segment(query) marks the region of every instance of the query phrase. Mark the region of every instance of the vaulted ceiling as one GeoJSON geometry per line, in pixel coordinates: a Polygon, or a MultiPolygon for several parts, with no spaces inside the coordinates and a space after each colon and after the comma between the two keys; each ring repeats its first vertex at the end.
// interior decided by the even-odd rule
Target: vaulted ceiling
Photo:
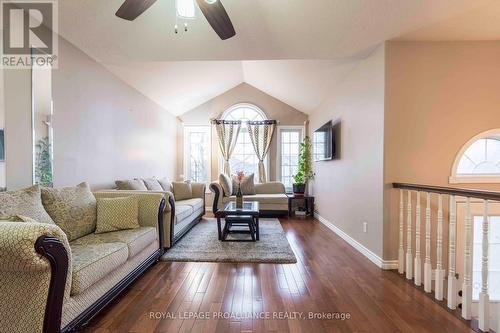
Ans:
{"type": "Polygon", "coordinates": [[[59,33],[132,86],[177,116],[241,83],[246,82],[301,111],[309,113],[325,98],[332,86],[346,75],[359,60],[371,52],[376,45],[392,39],[413,40],[437,40],[498,39],[500,35],[500,24],[496,13],[500,13],[500,1],[494,0],[348,0],[222,0],[238,34],[229,40],[221,41],[198,10],[196,19],[189,21],[188,32],[174,33],[173,27],[176,22],[174,0],[159,0],[135,21],[129,22],[113,16],[123,0],[59,0],[59,33]]]}

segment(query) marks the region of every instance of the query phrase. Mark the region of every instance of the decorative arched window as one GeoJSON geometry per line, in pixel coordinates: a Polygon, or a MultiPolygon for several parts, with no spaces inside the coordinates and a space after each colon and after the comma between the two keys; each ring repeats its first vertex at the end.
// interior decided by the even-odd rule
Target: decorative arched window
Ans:
{"type": "Polygon", "coordinates": [[[458,153],[452,168],[452,174],[450,178],[450,183],[500,183],[500,129],[494,129],[482,133],[474,137],[466,143],[458,153]]]}
{"type": "Polygon", "coordinates": [[[265,113],[255,105],[247,103],[240,103],[235,105],[234,105],[225,111],[221,118],[224,120],[238,121],[242,121],[241,128],[237,139],[235,148],[229,161],[232,172],[243,171],[247,174],[254,173],[256,179],[258,180],[258,165],[259,161],[251,141],[246,124],[249,121],[256,121],[267,120],[265,113]]]}

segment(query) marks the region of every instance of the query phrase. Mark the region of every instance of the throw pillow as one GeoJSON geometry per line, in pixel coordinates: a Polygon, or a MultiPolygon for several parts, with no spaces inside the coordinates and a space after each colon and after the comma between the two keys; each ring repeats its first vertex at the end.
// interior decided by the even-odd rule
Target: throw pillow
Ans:
{"type": "MultiPolygon", "coordinates": [[[[246,176],[244,176],[243,180],[241,183],[241,190],[243,195],[254,195],[256,194],[254,182],[254,175],[253,173],[246,176]]],[[[235,195],[238,189],[238,180],[236,175],[233,175],[232,180],[232,194],[235,195]]]]}
{"type": "Polygon", "coordinates": [[[221,186],[223,190],[224,194],[224,196],[231,196],[233,192],[233,185],[232,180],[228,175],[224,174],[221,173],[219,176],[219,183],[221,186]]]}
{"type": "Polygon", "coordinates": [[[5,222],[23,222],[38,223],[37,221],[29,217],[28,217],[21,215],[14,215],[10,216],[0,216],[0,221],[5,222]]]}
{"type": "Polygon", "coordinates": [[[146,179],[143,179],[143,181],[147,189],[147,190],[154,191],[163,191],[163,189],[158,180],[154,178],[150,178],[146,179]]]}
{"type": "Polygon", "coordinates": [[[42,188],[41,193],[43,205],[50,216],[54,221],[65,233],[69,241],[71,241],[91,233],[95,230],[96,224],[96,200],[90,189],[88,184],[84,182],[74,187],[68,187],[56,189],[52,188],[42,188]]]}
{"type": "Polygon", "coordinates": [[[128,197],[104,198],[97,199],[97,221],[96,234],[128,229],[134,229],[139,227],[139,203],[138,198],[134,196],[128,197]]]}
{"type": "Polygon", "coordinates": [[[45,223],[54,224],[54,222],[47,212],[42,204],[40,186],[36,185],[22,190],[14,191],[0,192],[0,216],[7,216],[20,215],[28,217],[40,223],[45,223]]]}
{"type": "Polygon", "coordinates": [[[115,181],[116,187],[117,185],[118,190],[148,190],[143,181],[144,180],[138,179],[135,179],[131,180],[119,180],[115,181]]]}
{"type": "Polygon", "coordinates": [[[192,187],[190,182],[172,182],[173,192],[176,201],[178,200],[182,200],[191,199],[192,197],[192,187]]]}
{"type": "Polygon", "coordinates": [[[162,178],[164,179],[159,179],[158,181],[163,189],[163,191],[167,191],[171,192],[172,190],[172,185],[168,179],[166,178],[162,178]]]}

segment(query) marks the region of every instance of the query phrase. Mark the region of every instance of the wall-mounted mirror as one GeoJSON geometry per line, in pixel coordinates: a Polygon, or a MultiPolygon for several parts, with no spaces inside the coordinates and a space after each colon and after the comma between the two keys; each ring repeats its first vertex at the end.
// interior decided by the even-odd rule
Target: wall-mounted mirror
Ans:
{"type": "Polygon", "coordinates": [[[33,146],[33,183],[51,187],[53,186],[53,133],[52,122],[53,112],[52,89],[52,70],[50,66],[41,66],[33,65],[32,70],[32,124],[33,146]]]}

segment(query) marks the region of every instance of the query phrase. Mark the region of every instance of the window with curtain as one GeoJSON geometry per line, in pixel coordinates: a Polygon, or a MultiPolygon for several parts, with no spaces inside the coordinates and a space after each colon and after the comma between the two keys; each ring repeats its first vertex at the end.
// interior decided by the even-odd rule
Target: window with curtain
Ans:
{"type": "Polygon", "coordinates": [[[284,184],[287,191],[292,191],[293,183],[294,182],[293,177],[298,171],[298,158],[300,143],[303,138],[303,127],[288,127],[280,126],[278,129],[278,153],[279,159],[277,169],[278,179],[284,184]]]}
{"type": "Polygon", "coordinates": [[[224,120],[237,120],[242,121],[241,127],[234,151],[233,152],[229,161],[232,173],[236,173],[238,171],[243,171],[247,174],[254,173],[255,177],[255,181],[258,181],[258,160],[247,129],[246,122],[251,121],[255,121],[266,120],[267,118],[265,114],[261,109],[254,105],[245,103],[241,103],[233,106],[226,111],[221,118],[224,120]]]}
{"type": "Polygon", "coordinates": [[[209,126],[184,126],[184,179],[199,182],[210,182],[210,147],[211,139],[209,126]]]}

